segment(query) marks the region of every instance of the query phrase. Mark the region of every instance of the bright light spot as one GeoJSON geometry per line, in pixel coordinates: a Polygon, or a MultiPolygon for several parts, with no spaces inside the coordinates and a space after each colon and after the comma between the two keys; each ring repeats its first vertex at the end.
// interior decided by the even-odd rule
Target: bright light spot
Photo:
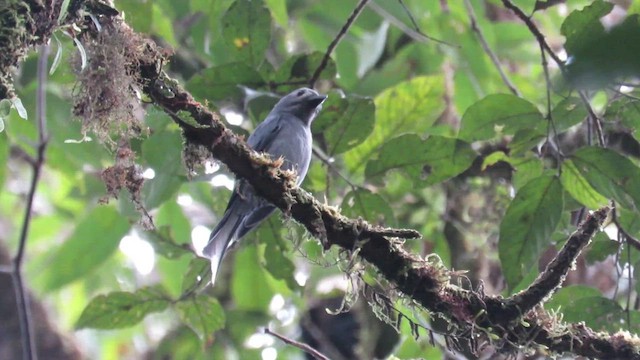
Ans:
{"type": "Polygon", "coordinates": [[[306,283],[310,275],[305,272],[300,271],[296,271],[294,275],[294,278],[297,283],[301,286],[305,286],[306,283]]]}
{"type": "MultiPolygon", "coordinates": [[[[567,52],[563,49],[562,49],[557,52],[557,56],[563,61],[567,61],[567,64],[570,60],[568,58],[567,52]]],[[[559,66],[554,62],[550,62],[549,65],[554,64],[553,66],[555,67],[559,66]]]]}
{"type": "Polygon", "coordinates": [[[262,333],[254,333],[245,340],[244,346],[248,348],[257,349],[274,345],[274,340],[272,336],[262,333]]]}
{"type": "Polygon", "coordinates": [[[123,237],[119,245],[119,248],[132,263],[138,272],[142,275],[148,275],[153,269],[155,262],[155,252],[152,246],[148,242],[141,239],[137,233],[133,232],[131,234],[123,237]]]}
{"type": "Polygon", "coordinates": [[[568,14],[568,8],[566,4],[562,3],[560,5],[559,3],[556,7],[558,14],[562,17],[566,17],[568,14]]]}
{"type": "Polygon", "coordinates": [[[191,232],[191,238],[192,244],[197,254],[201,255],[204,248],[208,242],[211,231],[212,230],[202,225],[198,225],[193,228],[191,232]]]}
{"type": "Polygon", "coordinates": [[[290,38],[288,38],[285,43],[287,53],[291,54],[292,53],[295,51],[295,46],[296,44],[294,40],[290,38]]]}
{"type": "Polygon", "coordinates": [[[244,120],[244,116],[240,113],[236,112],[232,110],[222,110],[221,112],[229,124],[238,126],[241,125],[244,120]]]}
{"type": "Polygon", "coordinates": [[[337,274],[339,275],[334,275],[323,279],[319,281],[316,287],[316,291],[322,294],[327,294],[332,292],[338,289],[344,292],[348,290],[349,285],[347,280],[343,275],[337,274]]]}
{"type": "Polygon", "coordinates": [[[223,174],[221,174],[214,176],[210,181],[211,185],[215,187],[225,187],[230,190],[232,190],[234,186],[235,182],[233,179],[228,176],[223,174]]]}
{"type": "Polygon", "coordinates": [[[634,87],[633,87],[622,85],[619,90],[622,93],[629,93],[633,91],[634,89],[634,87]]]}
{"type": "Polygon", "coordinates": [[[276,360],[277,358],[278,353],[276,349],[272,347],[268,347],[268,348],[263,349],[261,353],[262,359],[263,360],[276,360]]]}
{"type": "Polygon", "coordinates": [[[285,304],[285,300],[283,296],[280,294],[275,294],[271,300],[269,307],[270,312],[275,313],[283,308],[285,304]]]}
{"type": "Polygon", "coordinates": [[[182,206],[189,206],[193,204],[193,198],[188,194],[179,194],[177,198],[177,203],[182,206]]]}
{"type": "Polygon", "coordinates": [[[148,168],[142,173],[142,177],[146,179],[153,179],[155,176],[155,172],[152,168],[148,168]]]}
{"type": "Polygon", "coordinates": [[[281,310],[276,313],[276,318],[280,321],[282,326],[287,326],[291,324],[292,324],[296,317],[296,311],[294,307],[290,307],[281,310]]]}
{"type": "Polygon", "coordinates": [[[220,168],[220,167],[219,163],[210,161],[208,161],[204,163],[205,169],[205,174],[211,174],[217,172],[220,168]]]}

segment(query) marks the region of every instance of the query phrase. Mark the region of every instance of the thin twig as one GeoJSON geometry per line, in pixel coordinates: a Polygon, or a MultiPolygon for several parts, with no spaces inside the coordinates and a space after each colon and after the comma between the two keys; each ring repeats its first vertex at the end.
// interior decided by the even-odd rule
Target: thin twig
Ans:
{"type": "Polygon", "coordinates": [[[327,66],[331,55],[341,40],[346,34],[357,18],[363,10],[369,0],[360,0],[347,20],[339,32],[333,40],[328,47],[320,64],[312,76],[309,82],[309,85],[312,89],[319,78],[321,73],[327,66]]]}
{"type": "Polygon", "coordinates": [[[515,85],[511,82],[507,75],[503,70],[500,61],[496,55],[489,46],[489,45],[480,28],[479,27],[476,15],[470,0],[466,0],[464,1],[470,21],[470,26],[473,31],[477,36],[481,46],[486,54],[487,54],[493,63],[499,74],[503,82],[510,90],[513,94],[517,96],[522,96],[518,90],[515,85]]]}
{"type": "Polygon", "coordinates": [[[425,42],[430,39],[422,34],[412,29],[394,16],[374,1],[369,3],[368,7],[384,19],[415,41],[421,42],[425,42]]]}
{"type": "Polygon", "coordinates": [[[334,173],[340,177],[351,187],[354,192],[356,190],[361,187],[353,183],[349,178],[344,175],[335,167],[333,162],[324,154],[321,151],[314,147],[312,150],[313,154],[328,167],[330,171],[334,173]]]}
{"type": "MultiPolygon", "coordinates": [[[[453,45],[442,40],[437,39],[430,36],[422,32],[413,15],[406,5],[403,0],[398,0],[403,9],[408,16],[411,22],[414,27],[416,33],[428,40],[434,41],[434,42],[446,45],[453,46],[455,45],[453,45]]],[[[372,4],[374,4],[373,1],[372,4]]]]}
{"type": "Polygon", "coordinates": [[[48,60],[48,54],[49,50],[48,45],[41,45],[40,50],[37,72],[38,86],[36,96],[36,112],[38,131],[38,140],[36,146],[36,153],[35,163],[32,164],[33,173],[25,208],[25,213],[19,241],[18,249],[16,255],[13,260],[13,265],[12,280],[13,280],[20,324],[23,355],[23,359],[29,360],[37,359],[37,351],[35,343],[35,337],[32,331],[31,317],[29,300],[22,277],[22,267],[31,219],[34,199],[42,168],[47,145],[46,114],[46,87],[48,60]]]}
{"type": "Polygon", "coordinates": [[[309,354],[318,360],[330,360],[330,359],[312,347],[307,344],[296,341],[279,334],[272,331],[268,328],[264,328],[264,332],[275,337],[288,344],[296,347],[309,354]]]}
{"type": "MultiPolygon", "coordinates": [[[[502,0],[503,5],[510,10],[522,21],[523,21],[538,42],[541,48],[543,48],[556,63],[564,77],[567,78],[567,70],[565,64],[551,48],[545,39],[545,37],[533,22],[530,17],[526,15],[523,11],[510,0],[502,0]]],[[[600,146],[605,146],[605,142],[603,134],[601,120],[594,111],[584,91],[579,90],[578,93],[587,110],[590,120],[595,126],[600,146]]]]}
{"type": "Polygon", "coordinates": [[[546,89],[546,94],[547,112],[546,116],[547,124],[547,138],[549,138],[549,133],[552,132],[552,141],[548,142],[554,144],[554,152],[556,156],[558,170],[560,175],[562,170],[561,165],[561,158],[563,155],[562,151],[558,137],[558,133],[553,118],[551,106],[551,82],[548,68],[548,64],[546,56],[544,50],[540,44],[541,62],[545,79],[546,89]]]}

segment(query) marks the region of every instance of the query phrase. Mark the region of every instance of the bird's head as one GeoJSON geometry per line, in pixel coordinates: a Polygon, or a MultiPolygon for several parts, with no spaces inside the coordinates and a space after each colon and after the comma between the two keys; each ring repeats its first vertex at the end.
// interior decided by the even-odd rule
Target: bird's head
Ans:
{"type": "Polygon", "coordinates": [[[310,125],[313,120],[322,107],[321,105],[328,96],[321,95],[314,90],[307,88],[299,88],[285,96],[276,104],[273,110],[278,112],[291,114],[302,120],[305,124],[310,125]]]}

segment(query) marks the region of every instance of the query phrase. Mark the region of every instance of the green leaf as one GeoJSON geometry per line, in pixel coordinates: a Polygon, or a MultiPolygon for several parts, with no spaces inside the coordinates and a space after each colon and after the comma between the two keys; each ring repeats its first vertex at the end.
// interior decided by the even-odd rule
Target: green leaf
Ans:
{"type": "Polygon", "coordinates": [[[4,118],[9,117],[12,106],[12,102],[8,99],[4,99],[0,100],[0,118],[4,118]]]}
{"type": "Polygon", "coordinates": [[[561,309],[564,316],[564,321],[571,323],[576,323],[584,321],[585,324],[596,331],[606,331],[612,333],[622,330],[628,329],[632,332],[637,332],[640,328],[640,312],[628,309],[631,320],[632,321],[628,322],[627,312],[615,301],[599,296],[594,296],[590,297],[582,297],[573,301],[571,305],[561,309]]]}
{"type": "Polygon", "coordinates": [[[459,137],[467,141],[484,140],[493,138],[497,133],[508,134],[514,134],[517,130],[524,129],[529,129],[537,127],[543,119],[542,115],[534,105],[528,101],[514,95],[502,94],[492,94],[480,100],[469,107],[462,117],[461,126],[459,137]]]}
{"type": "Polygon", "coordinates": [[[321,135],[328,155],[333,156],[344,152],[362,143],[374,129],[375,113],[375,107],[371,99],[352,96],[345,98],[339,98],[337,94],[334,96],[330,96],[322,111],[320,116],[314,122],[312,130],[316,134],[321,135]]]}
{"type": "Polygon", "coordinates": [[[265,0],[266,5],[269,9],[275,21],[282,27],[286,29],[288,26],[288,17],[286,5],[286,0],[265,0]]]}
{"type": "Polygon", "coordinates": [[[390,140],[382,146],[377,159],[370,160],[366,166],[365,175],[369,178],[374,178],[383,174],[392,169],[401,169],[409,175],[416,185],[427,185],[439,182],[459,174],[468,168],[476,157],[476,153],[472,150],[469,144],[459,140],[437,136],[432,136],[425,140],[414,134],[405,134],[390,140]]]}
{"type": "Polygon", "coordinates": [[[584,147],[575,152],[570,158],[579,172],[593,188],[601,194],[608,198],[612,198],[623,206],[636,211],[640,208],[640,187],[637,182],[640,177],[640,169],[629,159],[611,150],[595,147],[584,147]]]}
{"type": "Polygon", "coordinates": [[[270,287],[267,280],[266,274],[259,265],[261,261],[256,246],[247,246],[236,252],[231,286],[231,293],[237,308],[243,310],[250,310],[263,311],[267,309],[273,295],[273,292],[270,287]]]}
{"type": "Polygon", "coordinates": [[[592,187],[584,176],[582,176],[579,170],[572,160],[567,160],[562,163],[561,181],[564,189],[576,200],[585,206],[591,209],[596,209],[608,204],[608,199],[600,194],[592,187]]]}
{"type": "Polygon", "coordinates": [[[295,280],[294,276],[296,268],[294,264],[289,257],[285,253],[293,251],[287,247],[283,247],[275,241],[268,241],[265,251],[265,268],[273,277],[280,280],[284,280],[288,288],[292,290],[301,288],[295,280]]]}
{"type": "MultiPolygon", "coordinates": [[[[309,54],[296,55],[289,58],[281,65],[272,77],[272,83],[281,84],[296,82],[307,82],[313,75],[321,63],[325,53],[317,51],[309,54]]],[[[336,65],[333,59],[329,59],[327,66],[321,71],[319,79],[331,80],[335,78],[337,72],[336,65]]],[[[298,84],[278,86],[278,90],[284,92],[292,91],[302,85],[298,84]]]]}
{"type": "Polygon", "coordinates": [[[214,332],[224,327],[225,321],[225,314],[223,309],[216,299],[206,295],[200,295],[198,296],[189,298],[185,300],[178,302],[175,306],[182,321],[196,333],[202,341],[208,340],[212,338],[214,332]]]}
{"type": "Polygon", "coordinates": [[[234,100],[238,102],[244,98],[244,92],[238,85],[243,85],[252,88],[256,88],[265,84],[260,74],[253,68],[243,63],[238,62],[234,62],[206,69],[193,76],[187,83],[187,87],[197,99],[206,99],[212,101],[234,100]]]}
{"type": "Polygon", "coordinates": [[[393,211],[386,200],[378,194],[375,194],[366,189],[359,189],[349,192],[344,198],[341,207],[343,215],[354,218],[361,217],[374,224],[386,224],[386,226],[393,226],[396,222],[393,211]]]}
{"type": "MultiPolygon", "coordinates": [[[[585,120],[587,116],[587,111],[585,105],[579,97],[573,96],[564,99],[554,107],[551,114],[554,122],[555,130],[558,134],[566,131],[573,126],[585,120]]],[[[547,124],[542,122],[546,129],[547,124]]]]}
{"type": "Polygon", "coordinates": [[[159,206],[164,202],[172,198],[186,178],[182,162],[182,140],[180,134],[176,131],[163,131],[154,134],[147,139],[142,145],[142,155],[147,164],[155,171],[155,178],[146,181],[143,189],[144,201],[147,211],[159,206]]]}
{"type": "Polygon", "coordinates": [[[599,20],[613,9],[614,4],[600,0],[596,0],[590,5],[585,7],[581,10],[575,10],[566,18],[561,27],[561,34],[566,37],[565,48],[568,53],[573,53],[578,49],[588,45],[593,38],[601,36],[604,32],[604,28],[599,20]]]}
{"type": "Polygon", "coordinates": [[[162,226],[146,233],[146,238],[157,253],[169,259],[175,259],[180,257],[185,254],[191,253],[187,247],[176,242],[173,235],[171,226],[162,226]]]}
{"type": "Polygon", "coordinates": [[[622,96],[610,102],[606,110],[605,117],[608,121],[619,121],[626,127],[634,131],[640,128],[640,100],[638,100],[640,93],[636,91],[630,94],[636,98],[630,98],[622,96]]]}
{"type": "MultiPolygon", "coordinates": [[[[6,164],[9,157],[9,140],[6,133],[4,134],[0,134],[0,164],[4,164],[4,166],[0,166],[0,189],[3,189],[4,189],[4,185],[6,176],[7,168],[6,164]]],[[[1,194],[2,190],[0,190],[1,194]]]]}
{"type": "Polygon", "coordinates": [[[443,109],[444,105],[442,98],[444,90],[443,78],[439,76],[421,76],[399,84],[384,91],[375,98],[376,118],[375,127],[372,133],[363,143],[347,152],[345,156],[345,162],[352,171],[362,168],[380,146],[389,139],[405,132],[413,132],[422,133],[428,131],[443,109]]]}
{"type": "Polygon", "coordinates": [[[198,257],[194,257],[189,264],[188,270],[186,274],[184,274],[184,279],[182,285],[182,293],[192,292],[198,288],[211,282],[211,264],[209,260],[202,258],[198,257]]]}
{"type": "Polygon", "coordinates": [[[117,248],[120,241],[130,228],[130,223],[111,206],[99,206],[92,210],[77,226],[71,235],[54,253],[47,267],[46,271],[42,272],[43,287],[48,291],[54,290],[85,276],[109,258],[117,248]]]}
{"type": "Polygon", "coordinates": [[[592,287],[581,285],[569,285],[559,289],[548,302],[544,303],[544,308],[548,310],[556,310],[558,309],[562,310],[566,308],[571,308],[575,307],[575,302],[580,299],[600,296],[600,292],[596,289],[592,287]]]}
{"type": "Polygon", "coordinates": [[[507,209],[500,226],[499,244],[498,245],[499,255],[507,283],[511,289],[520,282],[529,269],[536,266],[538,258],[551,242],[551,236],[557,226],[560,219],[563,207],[563,194],[560,182],[556,176],[544,175],[532,180],[520,189],[507,209]]]}
{"type": "Polygon", "coordinates": [[[257,68],[265,59],[265,52],[269,45],[271,38],[271,19],[269,11],[264,5],[263,0],[236,0],[229,8],[222,19],[222,34],[227,46],[236,58],[255,68],[257,68]]]}
{"type": "Polygon", "coordinates": [[[141,321],[144,317],[150,313],[163,311],[169,306],[170,302],[165,293],[160,288],[154,287],[150,287],[140,289],[133,293],[127,292],[114,292],[104,295],[100,295],[91,300],[91,301],[83,311],[75,326],[78,329],[86,328],[105,329],[114,329],[132,326],[141,321]]]}
{"type": "Polygon", "coordinates": [[[617,241],[612,241],[606,233],[602,232],[598,232],[594,237],[589,247],[586,252],[586,259],[588,264],[592,264],[599,261],[603,261],[609,256],[615,254],[618,250],[620,245],[617,241]]]}

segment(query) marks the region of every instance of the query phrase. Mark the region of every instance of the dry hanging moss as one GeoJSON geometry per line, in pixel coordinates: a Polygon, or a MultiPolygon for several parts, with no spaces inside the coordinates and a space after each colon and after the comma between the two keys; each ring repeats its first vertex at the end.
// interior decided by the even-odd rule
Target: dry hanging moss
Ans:
{"type": "Polygon", "coordinates": [[[107,20],[112,22],[106,24],[94,37],[85,32],[80,39],[86,57],[79,48],[74,67],[79,68],[73,99],[73,114],[82,120],[83,132],[93,132],[103,142],[115,144],[114,138],[128,139],[139,136],[148,131],[143,122],[144,110],[140,104],[139,91],[142,87],[138,75],[138,65],[149,60],[139,58],[156,54],[155,44],[132,31],[129,27],[119,24],[119,20],[107,20]],[[82,69],[82,62],[86,60],[86,66],[82,69]]]}

